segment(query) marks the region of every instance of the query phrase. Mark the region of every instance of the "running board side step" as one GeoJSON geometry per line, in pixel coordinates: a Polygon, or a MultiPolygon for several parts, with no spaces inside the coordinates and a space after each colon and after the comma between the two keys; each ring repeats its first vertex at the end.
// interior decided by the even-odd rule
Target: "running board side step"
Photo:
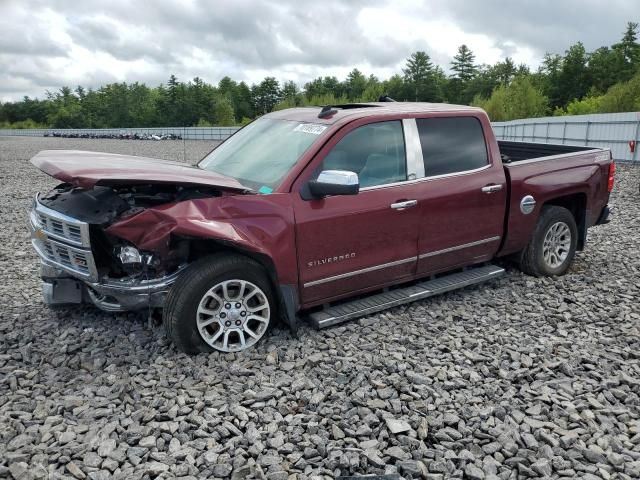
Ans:
{"type": "Polygon", "coordinates": [[[402,288],[392,290],[367,297],[328,307],[320,311],[311,313],[309,317],[313,325],[319,329],[326,328],[346,321],[433,296],[449,291],[484,282],[501,276],[506,272],[503,268],[492,265],[488,265],[470,269],[434,279],[425,281],[402,288]]]}

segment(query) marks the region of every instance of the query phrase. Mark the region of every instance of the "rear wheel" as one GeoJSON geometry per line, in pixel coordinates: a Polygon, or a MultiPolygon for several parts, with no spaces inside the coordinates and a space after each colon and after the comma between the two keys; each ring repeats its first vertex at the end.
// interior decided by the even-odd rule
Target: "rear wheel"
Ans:
{"type": "Polygon", "coordinates": [[[565,208],[556,206],[544,206],[530,242],[520,255],[519,263],[521,271],[534,276],[546,276],[563,275],[568,270],[575,255],[577,243],[577,228],[575,220],[570,211],[565,208]]]}
{"type": "Polygon", "coordinates": [[[182,274],[169,293],[163,315],[163,321],[167,335],[179,349],[188,353],[196,353],[216,350],[223,352],[238,352],[252,347],[263,337],[276,314],[271,286],[261,266],[250,259],[234,255],[215,255],[198,260],[182,274]]]}

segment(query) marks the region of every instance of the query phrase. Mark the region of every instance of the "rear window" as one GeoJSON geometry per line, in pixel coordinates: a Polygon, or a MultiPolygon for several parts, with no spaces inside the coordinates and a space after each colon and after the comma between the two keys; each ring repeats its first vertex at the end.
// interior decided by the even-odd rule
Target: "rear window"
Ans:
{"type": "Polygon", "coordinates": [[[424,160],[426,177],[456,173],[477,169],[485,166],[489,163],[485,141],[481,125],[478,119],[471,117],[452,117],[450,118],[438,118],[416,119],[424,160]]]}

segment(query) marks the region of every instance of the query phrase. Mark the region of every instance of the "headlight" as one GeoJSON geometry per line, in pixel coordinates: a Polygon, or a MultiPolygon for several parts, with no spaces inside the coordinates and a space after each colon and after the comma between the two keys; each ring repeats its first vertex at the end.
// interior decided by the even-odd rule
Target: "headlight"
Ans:
{"type": "Polygon", "coordinates": [[[119,247],[116,252],[117,257],[119,258],[122,264],[127,264],[142,263],[142,256],[138,250],[134,247],[130,246],[125,246],[123,247],[119,247]]]}
{"type": "Polygon", "coordinates": [[[42,228],[42,223],[41,225],[40,219],[36,212],[37,202],[37,194],[32,200],[31,204],[31,208],[29,212],[29,216],[34,227],[41,228],[42,228]]]}

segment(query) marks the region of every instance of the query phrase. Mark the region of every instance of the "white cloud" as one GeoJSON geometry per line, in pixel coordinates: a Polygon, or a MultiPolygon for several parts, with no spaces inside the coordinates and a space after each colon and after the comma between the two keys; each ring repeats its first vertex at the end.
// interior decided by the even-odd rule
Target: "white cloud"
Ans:
{"type": "Polygon", "coordinates": [[[459,45],[465,43],[474,51],[477,63],[493,64],[508,55],[518,63],[525,63],[535,68],[546,50],[562,53],[573,42],[583,39],[588,49],[617,42],[627,21],[635,15],[633,2],[611,0],[605,16],[598,0],[517,2],[462,0],[433,0],[418,2],[411,0],[324,0],[320,2],[303,2],[299,0],[160,0],[136,3],[125,0],[0,0],[0,100],[18,99],[25,95],[42,97],[46,90],[54,90],[63,85],[93,87],[112,81],[139,81],[154,85],[165,82],[172,73],[184,81],[198,76],[213,84],[225,75],[252,83],[270,75],[302,84],[317,76],[334,75],[342,79],[353,67],[383,79],[400,72],[408,56],[416,50],[424,50],[446,71],[459,45]]]}

